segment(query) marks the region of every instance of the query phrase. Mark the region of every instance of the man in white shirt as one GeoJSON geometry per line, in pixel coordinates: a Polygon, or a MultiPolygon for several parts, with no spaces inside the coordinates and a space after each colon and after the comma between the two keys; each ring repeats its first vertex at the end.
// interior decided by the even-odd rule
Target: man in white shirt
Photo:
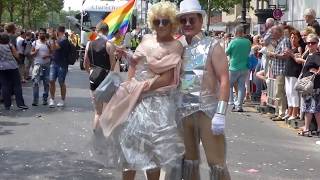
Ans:
{"type": "Polygon", "coordinates": [[[49,79],[50,65],[51,49],[46,39],[46,30],[44,29],[40,29],[39,34],[39,39],[33,42],[32,46],[33,46],[31,54],[32,55],[34,56],[34,65],[32,73],[33,89],[33,101],[32,105],[34,106],[38,106],[39,96],[39,86],[41,79],[43,82],[44,89],[43,96],[43,105],[47,105],[48,104],[47,99],[48,101],[49,87],[49,79]]]}
{"type": "Polygon", "coordinates": [[[17,37],[16,42],[16,48],[19,55],[19,59],[20,58],[18,62],[19,67],[19,71],[21,78],[21,82],[24,83],[26,82],[25,73],[25,59],[23,43],[25,39],[25,32],[26,31],[22,30],[21,29],[20,36],[17,37]]]}

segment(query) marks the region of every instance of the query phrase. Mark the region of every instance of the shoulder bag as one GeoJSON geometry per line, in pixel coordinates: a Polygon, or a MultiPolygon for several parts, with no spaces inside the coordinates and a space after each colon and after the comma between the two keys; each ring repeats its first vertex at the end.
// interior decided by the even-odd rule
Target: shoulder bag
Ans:
{"type": "Polygon", "coordinates": [[[90,83],[94,84],[95,88],[96,86],[97,88],[104,79],[107,75],[109,71],[110,70],[107,70],[101,67],[94,64],[93,49],[91,48],[93,48],[91,43],[90,41],[89,49],[90,47],[91,55],[92,62],[91,67],[92,65],[92,71],[91,69],[89,77],[90,83]]]}
{"type": "Polygon", "coordinates": [[[309,95],[313,93],[314,85],[314,81],[316,74],[315,74],[305,77],[302,78],[304,67],[305,69],[305,64],[307,63],[308,57],[302,69],[302,71],[298,78],[297,82],[295,84],[294,89],[303,95],[309,95]]]}

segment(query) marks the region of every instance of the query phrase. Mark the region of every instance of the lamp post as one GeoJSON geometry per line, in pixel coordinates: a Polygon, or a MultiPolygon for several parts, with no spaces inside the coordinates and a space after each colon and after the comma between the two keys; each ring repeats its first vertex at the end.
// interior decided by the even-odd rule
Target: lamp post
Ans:
{"type": "Polygon", "coordinates": [[[208,7],[207,12],[207,32],[209,32],[210,23],[211,11],[211,7],[210,2],[212,1],[208,0],[207,3],[208,1],[208,5],[207,9],[208,7]]]}
{"type": "Polygon", "coordinates": [[[147,0],[145,0],[145,21],[146,27],[148,27],[147,18],[148,9],[148,5],[149,1],[147,0]]]}
{"type": "Polygon", "coordinates": [[[244,32],[246,32],[247,28],[246,13],[246,8],[247,0],[242,0],[242,9],[241,13],[242,11],[241,15],[241,19],[240,23],[242,23],[244,28],[244,32]]]}

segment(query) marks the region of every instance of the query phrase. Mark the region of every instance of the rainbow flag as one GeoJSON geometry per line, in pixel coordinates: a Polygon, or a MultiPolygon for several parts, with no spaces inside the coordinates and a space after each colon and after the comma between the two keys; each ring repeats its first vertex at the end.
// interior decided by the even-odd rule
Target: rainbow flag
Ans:
{"type": "Polygon", "coordinates": [[[119,29],[122,34],[125,34],[128,28],[129,23],[131,18],[135,3],[135,0],[130,0],[125,4],[109,14],[103,21],[104,23],[108,24],[109,28],[108,38],[109,37],[110,39],[113,35],[113,33],[119,29]]]}

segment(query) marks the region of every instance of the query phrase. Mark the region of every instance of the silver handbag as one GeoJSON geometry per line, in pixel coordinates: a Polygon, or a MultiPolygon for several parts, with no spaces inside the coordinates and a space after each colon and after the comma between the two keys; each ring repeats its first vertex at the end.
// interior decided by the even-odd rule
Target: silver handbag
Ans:
{"type": "Polygon", "coordinates": [[[110,71],[108,75],[105,78],[95,90],[94,95],[95,101],[100,102],[109,102],[109,101],[115,93],[122,82],[120,75],[118,73],[111,71],[110,71]]]}
{"type": "MultiPolygon", "coordinates": [[[[304,96],[305,95],[309,95],[313,93],[314,85],[314,81],[316,74],[315,74],[305,77],[302,78],[303,73],[305,66],[306,62],[305,63],[302,69],[297,81],[294,86],[294,89],[304,96]]],[[[308,61],[308,58],[305,60],[308,61]]]]}
{"type": "Polygon", "coordinates": [[[301,78],[302,74],[301,73],[296,83],[295,84],[294,89],[303,95],[313,94],[311,93],[313,93],[314,85],[314,81],[316,74],[311,75],[303,78],[301,78]]]}

